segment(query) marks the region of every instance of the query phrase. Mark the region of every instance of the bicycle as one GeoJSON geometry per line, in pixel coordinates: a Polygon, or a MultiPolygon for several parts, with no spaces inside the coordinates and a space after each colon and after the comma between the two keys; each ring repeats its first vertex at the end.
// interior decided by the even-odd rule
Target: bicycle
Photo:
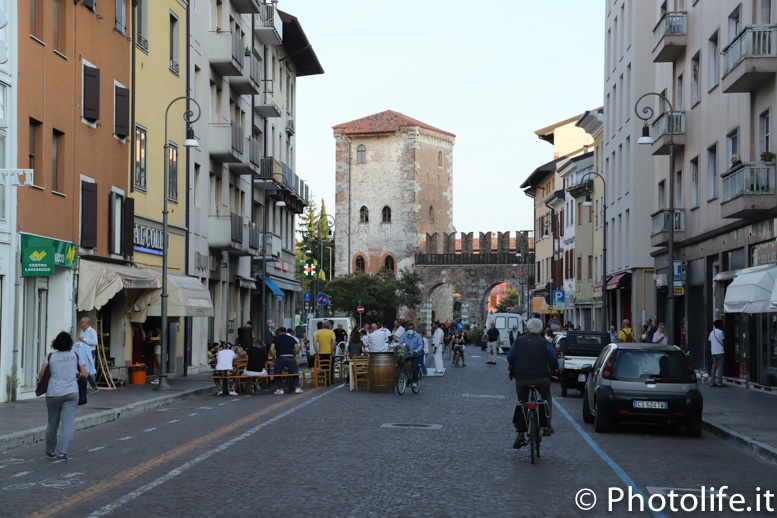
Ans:
{"type": "Polygon", "coordinates": [[[531,459],[531,463],[535,465],[536,459],[540,459],[540,446],[542,434],[542,428],[546,427],[547,421],[547,402],[541,398],[539,391],[536,385],[529,385],[529,396],[525,405],[518,404],[525,407],[522,414],[523,423],[515,423],[521,433],[528,431],[528,444],[530,451],[531,459]]]}
{"type": "Polygon", "coordinates": [[[458,367],[461,357],[460,349],[458,348],[454,348],[453,355],[452,364],[454,367],[458,367]]]}
{"type": "Polygon", "coordinates": [[[450,342],[444,342],[443,353],[443,357],[446,359],[451,359],[452,349],[450,342]]]}
{"type": "Polygon", "coordinates": [[[397,378],[396,387],[398,395],[403,395],[407,387],[411,387],[412,392],[416,394],[420,391],[421,377],[419,371],[417,381],[413,385],[412,378],[412,372],[416,370],[416,369],[420,371],[420,366],[418,357],[413,355],[406,355],[403,360],[398,360],[397,371],[397,378]]]}

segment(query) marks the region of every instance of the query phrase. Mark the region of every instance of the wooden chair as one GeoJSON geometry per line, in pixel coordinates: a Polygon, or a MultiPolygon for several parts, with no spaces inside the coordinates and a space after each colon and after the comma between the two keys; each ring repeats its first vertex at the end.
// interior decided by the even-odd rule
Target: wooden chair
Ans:
{"type": "MultiPolygon", "coordinates": [[[[245,392],[250,390],[255,380],[249,379],[239,379],[237,387],[239,392],[245,392]]],[[[236,375],[242,375],[246,368],[247,367],[248,359],[240,359],[236,360],[235,365],[235,371],[236,375]]]]}
{"type": "Polygon", "coordinates": [[[316,378],[315,373],[318,368],[318,356],[315,356],[314,366],[309,366],[309,368],[304,370],[300,369],[300,377],[301,387],[304,387],[306,381],[310,383],[312,387],[317,387],[316,378]]]}
{"type": "Polygon", "coordinates": [[[330,386],[330,375],[332,367],[332,363],[331,356],[329,359],[323,360],[316,356],[316,365],[313,376],[314,378],[314,386],[318,388],[318,383],[321,382],[323,386],[330,386]]]}
{"type": "Polygon", "coordinates": [[[354,376],[355,374],[354,384],[355,390],[358,391],[358,385],[360,382],[365,383],[367,389],[369,392],[369,378],[368,374],[369,366],[369,356],[352,356],[351,360],[354,364],[354,376]]]}

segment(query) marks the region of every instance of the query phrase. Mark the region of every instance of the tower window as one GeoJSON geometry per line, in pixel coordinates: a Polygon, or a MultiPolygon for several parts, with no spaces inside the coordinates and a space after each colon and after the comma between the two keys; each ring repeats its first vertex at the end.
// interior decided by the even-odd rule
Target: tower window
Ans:
{"type": "Polygon", "coordinates": [[[393,257],[391,256],[387,256],[384,263],[386,269],[392,272],[393,273],[395,273],[395,262],[393,257]]]}
{"type": "Polygon", "coordinates": [[[441,167],[443,166],[443,156],[441,151],[439,151],[438,154],[438,166],[441,167]]]}
{"type": "Polygon", "coordinates": [[[390,223],[391,221],[391,210],[388,206],[384,206],[382,210],[382,222],[385,223],[390,223]]]}
{"type": "Polygon", "coordinates": [[[365,164],[366,162],[366,147],[363,145],[359,145],[357,149],[357,163],[360,164],[365,164]]]}
{"type": "Polygon", "coordinates": [[[368,223],[369,221],[369,212],[366,206],[362,206],[359,212],[360,223],[368,223]]]}
{"type": "Polygon", "coordinates": [[[434,210],[433,206],[430,205],[429,210],[429,219],[430,223],[434,223],[434,210]]]}
{"type": "Polygon", "coordinates": [[[365,271],[365,262],[364,257],[360,255],[356,257],[355,262],[355,271],[359,273],[364,273],[365,271]]]}

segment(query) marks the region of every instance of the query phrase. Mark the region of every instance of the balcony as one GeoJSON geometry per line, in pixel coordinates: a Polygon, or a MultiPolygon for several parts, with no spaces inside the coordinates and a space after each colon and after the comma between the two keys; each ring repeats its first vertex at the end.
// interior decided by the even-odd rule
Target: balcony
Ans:
{"type": "Polygon", "coordinates": [[[249,137],[247,143],[248,151],[247,155],[243,153],[243,161],[234,163],[230,163],[230,172],[237,175],[253,175],[259,172],[260,168],[261,147],[259,142],[253,137],[249,137]]]}
{"type": "Polygon", "coordinates": [[[722,181],[721,218],[745,218],[753,216],[766,209],[773,208],[777,203],[775,196],[775,163],[753,162],[748,162],[737,168],[721,175],[722,181]]]}
{"type": "Polygon", "coordinates": [[[245,230],[241,216],[231,212],[229,216],[211,215],[208,221],[208,243],[210,248],[218,250],[225,250],[242,256],[245,252],[245,248],[243,243],[246,241],[244,236],[245,230]]]}
{"type": "Polygon", "coordinates": [[[243,73],[245,53],[242,40],[237,33],[225,32],[210,32],[208,35],[209,58],[210,66],[219,74],[224,77],[242,76],[243,73]]]}
{"type": "Polygon", "coordinates": [[[654,38],[653,63],[666,62],[673,62],[683,55],[685,51],[687,43],[687,12],[667,12],[661,18],[653,31],[654,38]]]}
{"type": "Polygon", "coordinates": [[[281,107],[283,102],[283,98],[280,90],[276,85],[273,80],[263,80],[260,94],[254,98],[254,110],[256,114],[262,117],[268,118],[281,116],[281,107]]]}
{"type": "Polygon", "coordinates": [[[254,176],[254,180],[260,182],[275,182],[282,185],[282,165],[272,157],[262,157],[260,160],[259,174],[254,176]]]}
{"type": "Polygon", "coordinates": [[[255,24],[254,33],[261,43],[265,45],[281,45],[283,41],[283,23],[274,4],[270,3],[261,3],[259,14],[255,16],[255,24]]]}
{"type": "Polygon", "coordinates": [[[670,134],[671,132],[676,152],[685,146],[685,112],[662,112],[652,125],[653,143],[651,147],[652,155],[669,155],[670,134]]]}
{"type": "Polygon", "coordinates": [[[248,62],[248,66],[244,67],[242,75],[230,77],[229,85],[232,90],[240,95],[249,95],[260,94],[261,90],[261,68],[260,61],[252,54],[244,58],[248,62]]]}
{"type": "Polygon", "coordinates": [[[753,92],[767,84],[772,84],[777,70],[777,25],[750,25],[723,49],[724,68],[723,73],[722,85],[724,93],[732,93],[753,92]]]}
{"type": "MultiPolygon", "coordinates": [[[[280,236],[267,232],[265,235],[267,238],[265,250],[268,257],[270,256],[275,257],[280,257],[282,250],[282,241],[280,236]]],[[[262,235],[260,232],[259,237],[259,254],[261,257],[262,247],[262,235]]]]}
{"type": "Polygon", "coordinates": [[[234,120],[229,124],[210,124],[208,128],[208,144],[210,157],[216,162],[229,164],[245,162],[244,149],[243,130],[234,120]]]}
{"type": "Polygon", "coordinates": [[[286,126],[286,132],[289,136],[293,136],[295,133],[295,124],[293,119],[289,118],[287,121],[286,126]]]}
{"type": "Polygon", "coordinates": [[[662,209],[651,215],[652,230],[651,231],[651,246],[655,247],[668,245],[669,239],[669,234],[670,224],[674,221],[674,242],[685,240],[685,230],[684,209],[677,207],[674,211],[674,218],[671,217],[671,211],[668,209],[662,209]]]}
{"type": "Polygon", "coordinates": [[[260,12],[260,8],[261,6],[258,0],[231,0],[230,4],[231,3],[236,12],[243,14],[255,14],[260,12]]]}

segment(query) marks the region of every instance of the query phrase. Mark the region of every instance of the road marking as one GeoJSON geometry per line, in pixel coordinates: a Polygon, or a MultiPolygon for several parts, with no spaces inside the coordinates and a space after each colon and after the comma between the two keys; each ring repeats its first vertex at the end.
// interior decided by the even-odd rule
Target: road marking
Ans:
{"type": "Polygon", "coordinates": [[[11,476],[11,478],[15,478],[24,476],[33,472],[25,471],[24,471],[11,476]]]}
{"type": "MultiPolygon", "coordinates": [[[[297,397],[285,399],[223,427],[207,435],[192,441],[118,474],[112,478],[81,490],[76,494],[53,505],[31,514],[31,518],[43,518],[59,513],[92,497],[139,477],[147,472],[188,452],[200,448],[206,443],[230,434],[236,429],[266,414],[298,401],[297,397]]],[[[107,514],[124,504],[182,473],[188,469],[205,460],[214,454],[222,451],[253,434],[317,400],[342,387],[338,386],[324,392],[260,424],[248,431],[204,453],[198,457],[184,464],[146,485],[97,510],[90,516],[97,517],[107,514]]]]}
{"type": "Polygon", "coordinates": [[[91,448],[93,449],[89,449],[86,451],[92,452],[101,450],[102,449],[106,447],[104,446],[98,446],[100,447],[91,448]]]}
{"type": "Polygon", "coordinates": [[[120,438],[117,440],[122,441],[128,440],[133,438],[132,436],[128,436],[126,437],[120,438]]]}
{"type": "Polygon", "coordinates": [[[156,427],[154,427],[144,430],[144,432],[151,432],[157,429],[156,427]]]}
{"type": "Polygon", "coordinates": [[[191,413],[187,416],[194,416],[198,415],[198,412],[193,412],[195,413],[191,413]]]}
{"type": "Polygon", "coordinates": [[[21,464],[25,462],[24,459],[13,458],[9,458],[7,459],[3,459],[0,463],[0,469],[2,469],[8,466],[9,465],[16,465],[21,464]]]}
{"type": "Polygon", "coordinates": [[[33,482],[24,483],[9,485],[3,488],[3,491],[20,490],[32,489],[38,486],[48,488],[61,489],[76,485],[80,485],[83,483],[76,478],[85,473],[76,472],[72,473],[66,474],[59,478],[51,478],[33,482]]]}
{"type": "Polygon", "coordinates": [[[381,425],[381,428],[390,428],[413,429],[431,429],[438,430],[442,428],[442,425],[438,424],[404,424],[386,423],[381,425]]]}
{"type": "MultiPolygon", "coordinates": [[[[600,457],[603,460],[607,463],[625,484],[632,487],[633,493],[639,493],[645,502],[647,499],[634,482],[619,465],[608,456],[602,449],[582,428],[571,416],[560,403],[556,402],[554,407],[559,409],[565,417],[576,430],[600,457]]],[[[651,510],[652,514],[657,518],[666,518],[665,514],[651,510]]]]}
{"type": "Polygon", "coordinates": [[[470,398],[484,398],[501,399],[505,399],[505,395],[483,395],[475,394],[463,393],[462,392],[461,397],[470,398]]]}
{"type": "Polygon", "coordinates": [[[177,419],[174,419],[167,422],[169,423],[167,424],[172,423],[178,422],[181,420],[177,419]]]}

